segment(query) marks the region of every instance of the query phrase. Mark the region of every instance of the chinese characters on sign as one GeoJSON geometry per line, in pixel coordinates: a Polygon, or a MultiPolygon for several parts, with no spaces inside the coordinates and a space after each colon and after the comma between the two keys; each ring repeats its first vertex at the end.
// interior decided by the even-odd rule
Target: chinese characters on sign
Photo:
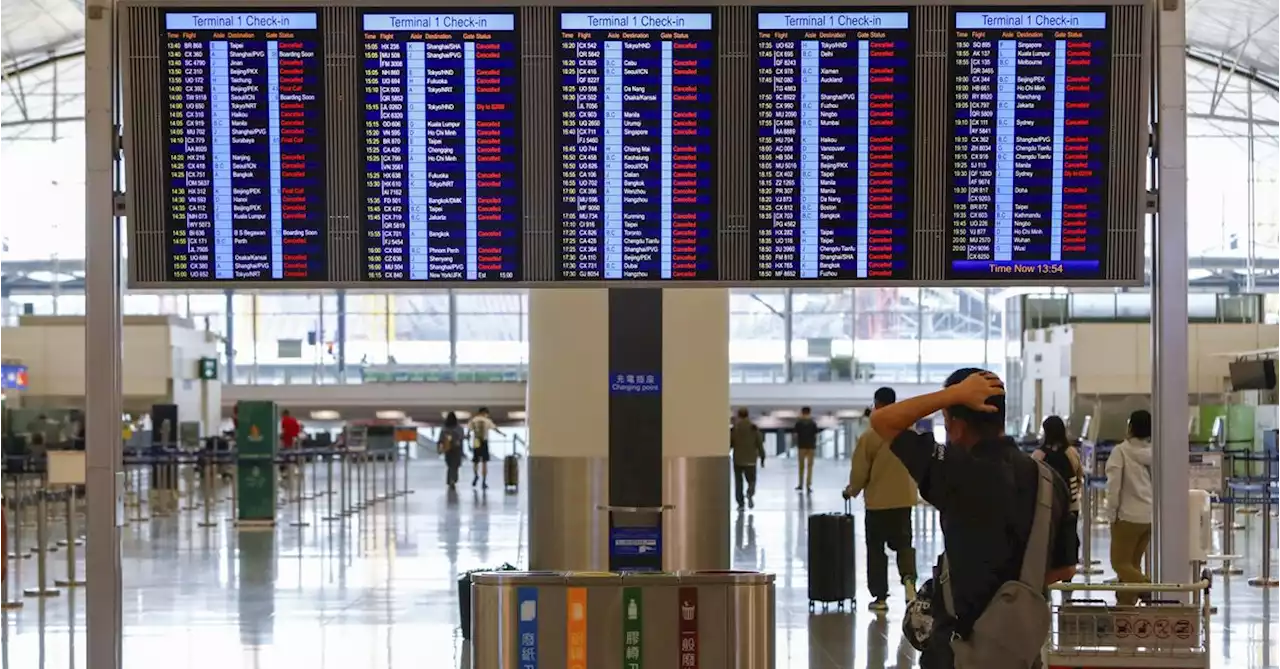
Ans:
{"type": "Polygon", "coordinates": [[[586,622],[587,594],[585,588],[577,587],[567,588],[567,669],[587,669],[587,653],[586,622]]]}
{"type": "Polygon", "coordinates": [[[643,664],[642,653],[642,604],[641,589],[637,587],[629,587],[623,589],[623,669],[641,669],[643,664]]]}
{"type": "Polygon", "coordinates": [[[697,669],[699,660],[698,641],[698,596],[697,589],[692,587],[683,587],[679,589],[678,601],[679,609],[678,613],[680,646],[678,666],[682,669],[697,669]]]}
{"type": "Polygon", "coordinates": [[[519,669],[537,669],[538,663],[538,624],[537,620],[538,592],[537,587],[522,587],[517,589],[518,621],[517,629],[518,635],[518,645],[519,669]]]}
{"type": "Polygon", "coordinates": [[[615,373],[610,375],[610,394],[659,394],[661,390],[661,376],[657,374],[631,374],[615,373]]]}

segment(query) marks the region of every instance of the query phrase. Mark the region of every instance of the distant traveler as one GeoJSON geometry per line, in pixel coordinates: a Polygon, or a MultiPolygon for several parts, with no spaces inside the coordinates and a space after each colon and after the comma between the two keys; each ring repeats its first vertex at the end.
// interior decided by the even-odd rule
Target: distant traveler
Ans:
{"type": "Polygon", "coordinates": [[[812,417],[810,407],[803,407],[793,429],[797,441],[798,469],[798,484],[795,491],[804,490],[808,493],[812,493],[812,478],[818,435],[822,431],[812,417]]]}
{"type": "Polygon", "coordinates": [[[886,441],[917,482],[922,497],[939,510],[945,553],[934,572],[934,579],[923,586],[917,600],[910,604],[904,625],[908,640],[921,649],[921,667],[928,669],[1027,669],[1038,665],[1042,645],[1049,632],[1049,611],[1042,592],[1046,585],[1072,577],[1077,566],[1078,544],[1070,514],[1070,495],[1065,483],[1026,455],[1004,433],[1005,403],[1003,382],[992,372],[967,367],[951,374],[942,390],[881,407],[871,415],[871,428],[886,441]],[[946,446],[936,444],[931,433],[918,434],[909,430],[918,421],[942,411],[947,437],[946,446]],[[1039,529],[1039,542],[1031,543],[1032,529],[1039,529]],[[1045,564],[1023,566],[1027,557],[1045,564]]]}
{"type": "MultiPolygon", "coordinates": [[[[1121,583],[1148,583],[1150,578],[1143,571],[1144,557],[1150,545],[1153,504],[1151,465],[1153,450],[1151,441],[1152,429],[1152,415],[1144,409],[1131,413],[1128,425],[1128,438],[1113,448],[1106,465],[1107,487],[1106,516],[1111,522],[1111,564],[1121,583]]],[[[1117,602],[1121,605],[1133,605],[1140,597],[1134,593],[1117,593],[1117,602]]]]}
{"type": "Polygon", "coordinates": [[[295,447],[302,432],[300,422],[286,409],[282,411],[281,415],[280,438],[282,448],[287,449],[295,447]]]}
{"type": "MultiPolygon", "coordinates": [[[[859,437],[853,454],[849,483],[843,494],[847,500],[866,492],[865,540],[867,551],[867,585],[874,600],[868,605],[871,611],[886,611],[889,591],[886,546],[895,552],[898,573],[908,603],[915,598],[917,575],[915,550],[912,545],[911,511],[918,500],[917,485],[901,461],[890,451],[888,442],[872,430],[867,430],[859,437]]],[[[874,398],[876,411],[896,402],[896,394],[892,388],[882,387],[875,391],[874,398]]]]}
{"type": "Polygon", "coordinates": [[[750,420],[747,408],[740,408],[737,413],[737,417],[730,430],[730,444],[735,475],[735,496],[738,508],[743,509],[744,503],[754,509],[754,499],[757,477],[757,459],[763,468],[765,458],[763,432],[750,420]],[[744,496],[744,479],[746,484],[746,488],[744,496]]]}
{"type": "Polygon", "coordinates": [[[459,471],[463,463],[465,433],[455,413],[451,411],[447,414],[444,425],[437,442],[438,450],[443,454],[447,468],[446,483],[450,490],[454,488],[458,480],[459,471]]]}
{"type": "Polygon", "coordinates": [[[473,478],[472,487],[476,486],[478,482],[482,482],[482,487],[487,490],[487,465],[490,459],[489,436],[491,432],[503,435],[490,417],[489,408],[481,407],[470,421],[468,426],[472,437],[473,463],[473,478]]]}
{"type": "Polygon", "coordinates": [[[1050,415],[1042,423],[1043,436],[1041,446],[1031,453],[1031,457],[1048,465],[1060,476],[1067,485],[1071,496],[1070,512],[1077,527],[1081,506],[1084,475],[1082,462],[1078,451],[1070,441],[1065,423],[1059,416],[1050,415]]]}

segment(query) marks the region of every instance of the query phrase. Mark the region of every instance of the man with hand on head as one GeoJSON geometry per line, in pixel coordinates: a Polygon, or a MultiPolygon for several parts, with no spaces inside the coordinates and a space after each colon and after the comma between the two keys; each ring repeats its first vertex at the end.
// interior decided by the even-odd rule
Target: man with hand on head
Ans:
{"type": "MultiPolygon", "coordinates": [[[[933,620],[926,639],[911,639],[922,647],[921,666],[926,669],[952,669],[955,665],[953,641],[975,644],[974,626],[1003,585],[1019,580],[1036,512],[1041,466],[1018,448],[1017,444],[1005,434],[1005,386],[994,373],[970,367],[953,372],[941,390],[881,407],[871,415],[871,428],[891,445],[891,449],[917,482],[922,497],[939,511],[954,611],[948,608],[938,580],[943,562],[934,568],[935,581],[920,590],[933,620]],[[917,421],[942,411],[948,442],[944,445],[935,444],[932,434],[918,434],[910,430],[917,421]]],[[[1074,576],[1078,554],[1078,541],[1070,511],[1070,494],[1064,481],[1052,474],[1052,499],[1043,587],[1074,576]]],[[[1010,658],[1009,667],[1035,666],[1037,659],[1010,658]]],[[[909,612],[908,620],[914,631],[914,616],[909,612]]],[[[1033,645],[1044,639],[1031,639],[1033,645]]]]}

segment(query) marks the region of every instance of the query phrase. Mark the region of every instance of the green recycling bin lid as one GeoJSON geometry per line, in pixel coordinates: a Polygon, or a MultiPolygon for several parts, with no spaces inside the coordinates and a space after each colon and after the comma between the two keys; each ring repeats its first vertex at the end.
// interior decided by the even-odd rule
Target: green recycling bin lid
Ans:
{"type": "Polygon", "coordinates": [[[480,572],[472,575],[471,579],[472,585],[510,586],[565,585],[565,578],[563,572],[549,571],[495,571],[493,572],[480,572]]]}

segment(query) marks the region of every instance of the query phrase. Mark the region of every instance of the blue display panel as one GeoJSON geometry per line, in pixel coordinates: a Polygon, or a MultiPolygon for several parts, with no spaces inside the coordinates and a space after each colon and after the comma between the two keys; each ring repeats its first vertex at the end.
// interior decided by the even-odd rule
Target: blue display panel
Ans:
{"type": "Polygon", "coordinates": [[[327,280],[324,180],[322,50],[317,14],[301,12],[165,12],[166,55],[162,65],[168,93],[165,110],[169,161],[167,171],[168,200],[167,223],[171,252],[168,279],[175,281],[327,280]]]}
{"type": "Polygon", "coordinates": [[[640,12],[559,13],[560,40],[556,51],[559,70],[558,110],[560,155],[558,213],[559,226],[560,280],[711,280],[718,278],[715,231],[716,145],[713,101],[716,83],[716,36],[712,12],[640,12]]]}
{"type": "Polygon", "coordinates": [[[805,280],[910,279],[911,258],[914,43],[909,10],[835,12],[798,10],[756,13],[757,198],[754,230],[757,250],[754,278],[765,280],[805,280]]]}
{"type": "Polygon", "coordinates": [[[1106,9],[1015,11],[997,10],[954,12],[951,46],[954,109],[951,248],[947,278],[990,279],[1060,278],[1065,279],[1102,278],[1106,246],[1109,116],[1110,28],[1106,9]]]}
{"type": "Polygon", "coordinates": [[[436,11],[429,13],[365,13],[362,18],[364,50],[363,105],[365,279],[498,282],[521,280],[521,267],[519,48],[515,14],[508,12],[436,11]]]}

